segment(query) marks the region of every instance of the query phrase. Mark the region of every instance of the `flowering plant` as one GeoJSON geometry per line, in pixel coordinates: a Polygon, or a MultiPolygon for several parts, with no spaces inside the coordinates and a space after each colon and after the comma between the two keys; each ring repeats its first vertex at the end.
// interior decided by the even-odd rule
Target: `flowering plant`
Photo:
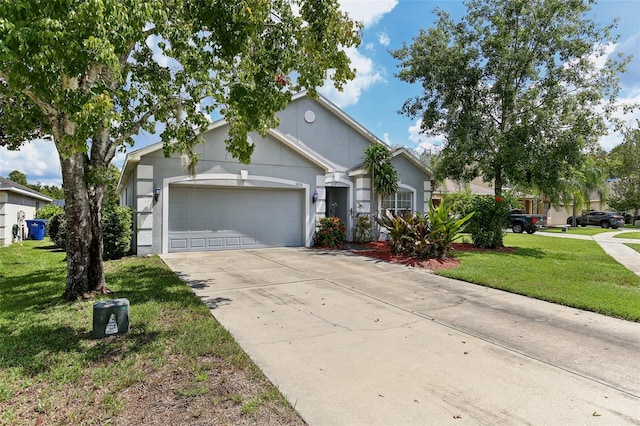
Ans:
{"type": "Polygon", "coordinates": [[[346,239],[346,227],[339,217],[324,217],[320,219],[314,239],[314,243],[316,246],[327,247],[341,247],[346,239]]]}

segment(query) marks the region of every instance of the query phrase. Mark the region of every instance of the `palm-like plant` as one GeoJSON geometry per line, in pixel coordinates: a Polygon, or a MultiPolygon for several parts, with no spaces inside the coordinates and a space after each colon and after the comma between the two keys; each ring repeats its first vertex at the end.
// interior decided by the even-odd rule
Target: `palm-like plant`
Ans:
{"type": "MultiPolygon", "coordinates": [[[[392,155],[390,150],[385,145],[379,144],[372,144],[364,151],[363,164],[366,171],[371,175],[372,187],[373,191],[372,198],[376,210],[377,208],[377,197],[380,195],[387,195],[395,193],[398,187],[398,174],[391,162],[392,155]]],[[[378,229],[375,229],[376,237],[377,238],[378,229]]]]}
{"type": "Polygon", "coordinates": [[[451,204],[446,201],[435,207],[432,205],[428,213],[430,228],[429,240],[432,244],[432,255],[440,259],[445,257],[447,250],[464,229],[464,227],[474,214],[476,212],[472,212],[461,218],[457,218],[456,216],[451,214],[451,204]]]}
{"type": "Polygon", "coordinates": [[[605,170],[598,162],[595,157],[589,156],[583,164],[581,168],[573,171],[569,178],[563,180],[562,185],[560,189],[562,202],[566,206],[571,205],[573,222],[572,226],[576,226],[577,209],[581,207],[588,209],[590,208],[590,197],[592,193],[597,193],[600,198],[601,204],[605,202],[608,194],[607,177],[605,170]]]}
{"type": "Polygon", "coordinates": [[[381,144],[372,144],[364,151],[364,168],[372,177],[373,188],[375,192],[380,195],[387,195],[395,193],[398,187],[398,174],[391,162],[392,155],[390,150],[385,146],[381,144]]]}

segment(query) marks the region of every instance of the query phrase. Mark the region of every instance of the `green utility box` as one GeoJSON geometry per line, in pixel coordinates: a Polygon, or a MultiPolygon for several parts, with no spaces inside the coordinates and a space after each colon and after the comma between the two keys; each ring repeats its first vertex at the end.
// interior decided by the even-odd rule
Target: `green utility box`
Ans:
{"type": "Polygon", "coordinates": [[[94,303],[93,308],[93,334],[94,338],[103,338],[110,335],[126,334],[129,330],[129,308],[130,304],[128,299],[121,298],[103,301],[94,303]]]}

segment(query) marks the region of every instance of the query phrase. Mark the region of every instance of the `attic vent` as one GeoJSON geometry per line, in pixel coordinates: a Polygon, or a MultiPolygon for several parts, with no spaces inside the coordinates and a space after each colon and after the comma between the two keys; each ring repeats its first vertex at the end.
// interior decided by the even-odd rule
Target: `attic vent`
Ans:
{"type": "Polygon", "coordinates": [[[313,111],[309,110],[307,110],[304,114],[304,118],[306,122],[310,123],[314,122],[315,118],[315,114],[313,111]]]}

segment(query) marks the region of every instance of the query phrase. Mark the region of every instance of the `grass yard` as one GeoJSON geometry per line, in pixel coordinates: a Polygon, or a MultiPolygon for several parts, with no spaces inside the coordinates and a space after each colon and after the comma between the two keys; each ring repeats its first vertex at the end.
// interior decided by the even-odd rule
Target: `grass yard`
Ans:
{"type": "Polygon", "coordinates": [[[631,248],[640,253],[640,244],[625,243],[625,245],[631,248]]]}
{"type": "Polygon", "coordinates": [[[640,232],[625,232],[614,236],[614,238],[633,239],[640,239],[640,232]]]}
{"type": "Polygon", "coordinates": [[[606,254],[595,241],[547,237],[539,235],[507,234],[504,241],[505,246],[515,248],[515,252],[462,252],[454,254],[461,262],[461,266],[457,268],[439,270],[437,274],[561,304],[635,321],[640,321],[640,277],[627,269],[606,254]]]}
{"type": "MultiPolygon", "coordinates": [[[[614,232],[617,230],[609,229],[605,229],[598,227],[591,226],[589,227],[569,227],[566,232],[567,234],[582,235],[590,236],[602,233],[610,232],[614,232]]],[[[557,228],[547,228],[542,230],[538,232],[563,233],[562,228],[557,228]]]]}
{"type": "Polygon", "coordinates": [[[88,302],[65,303],[60,297],[64,290],[66,265],[64,253],[54,249],[47,239],[0,247],[0,404],[0,425],[87,424],[303,424],[302,419],[214,318],[200,300],[157,257],[124,259],[105,263],[108,286],[117,293],[88,302]],[[92,310],[94,301],[107,298],[128,298],[130,305],[130,333],[98,340],[92,339],[92,310]]]}

